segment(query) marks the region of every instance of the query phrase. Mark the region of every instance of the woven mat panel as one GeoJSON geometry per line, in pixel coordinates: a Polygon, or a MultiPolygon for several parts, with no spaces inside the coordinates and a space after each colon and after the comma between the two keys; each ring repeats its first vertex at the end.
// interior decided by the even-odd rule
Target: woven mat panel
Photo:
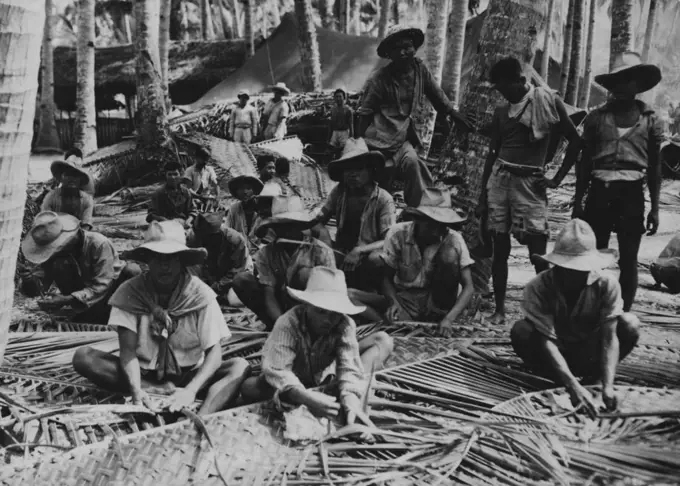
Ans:
{"type": "Polygon", "coordinates": [[[274,152],[287,159],[294,162],[300,162],[303,154],[303,145],[300,139],[296,136],[289,136],[282,139],[269,140],[252,144],[249,145],[256,150],[259,148],[263,148],[271,152],[274,152]]]}
{"type": "Polygon", "coordinates": [[[85,157],[83,162],[85,167],[90,167],[105,161],[112,157],[120,157],[122,153],[133,152],[136,146],[136,142],[133,138],[128,140],[124,140],[116,144],[102,148],[91,154],[85,157]]]}
{"type": "Polygon", "coordinates": [[[385,363],[385,369],[425,360],[449,355],[453,353],[461,346],[465,346],[466,344],[457,339],[418,337],[405,338],[397,336],[394,340],[394,348],[393,352],[385,363]]]}

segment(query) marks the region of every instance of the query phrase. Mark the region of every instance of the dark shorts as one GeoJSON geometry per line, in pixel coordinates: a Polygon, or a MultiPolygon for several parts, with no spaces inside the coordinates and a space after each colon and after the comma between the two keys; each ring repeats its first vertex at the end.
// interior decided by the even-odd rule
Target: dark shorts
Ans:
{"type": "Polygon", "coordinates": [[[644,214],[645,209],[644,188],[644,181],[626,181],[604,182],[596,179],[591,182],[585,207],[585,218],[598,237],[598,246],[602,247],[601,243],[603,238],[608,239],[611,232],[619,234],[640,235],[645,233],[644,214]]]}

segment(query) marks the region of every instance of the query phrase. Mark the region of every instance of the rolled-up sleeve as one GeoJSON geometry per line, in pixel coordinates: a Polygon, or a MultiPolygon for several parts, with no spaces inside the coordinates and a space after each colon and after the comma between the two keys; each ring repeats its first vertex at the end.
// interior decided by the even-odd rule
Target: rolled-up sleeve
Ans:
{"type": "Polygon", "coordinates": [[[531,281],[525,288],[523,299],[521,305],[526,320],[539,332],[549,339],[556,340],[557,336],[555,329],[555,319],[547,296],[545,292],[545,284],[540,276],[531,281]]]}
{"type": "Polygon", "coordinates": [[[366,387],[366,377],[360,355],[359,346],[356,336],[356,327],[354,323],[351,319],[347,318],[347,322],[344,326],[336,348],[336,368],[339,385],[340,397],[349,394],[354,394],[360,399],[362,398],[366,387]]]}
{"type": "Polygon", "coordinates": [[[340,191],[339,184],[337,184],[330,192],[328,197],[325,202],[322,208],[321,208],[317,217],[317,220],[322,223],[327,223],[330,219],[336,212],[340,191]]]}
{"type": "Polygon", "coordinates": [[[379,232],[380,238],[384,239],[389,230],[396,223],[396,207],[393,199],[388,193],[379,198],[379,206],[380,204],[378,221],[379,227],[379,232]]]}
{"type": "Polygon", "coordinates": [[[422,64],[422,71],[425,95],[438,113],[446,113],[453,108],[453,105],[444,92],[440,85],[439,85],[426,67],[422,64]]]}
{"type": "Polygon", "coordinates": [[[254,263],[257,274],[258,281],[263,285],[273,287],[277,286],[277,280],[272,267],[272,254],[271,256],[272,249],[271,245],[267,245],[260,249],[255,255],[255,259],[254,263]]]}
{"type": "Polygon", "coordinates": [[[275,390],[274,401],[280,404],[280,395],[293,388],[306,388],[293,370],[296,353],[296,337],[294,327],[294,321],[297,317],[292,309],[280,317],[276,322],[272,331],[266,341],[262,351],[262,371],[265,379],[275,390]]]}
{"type": "Polygon", "coordinates": [[[93,218],[94,204],[94,200],[92,196],[86,193],[81,191],[82,205],[81,223],[92,226],[93,218]]]}
{"type": "Polygon", "coordinates": [[[612,275],[605,275],[607,276],[602,276],[600,281],[601,289],[600,324],[619,318],[624,313],[623,308],[623,302],[621,294],[621,290],[619,282],[612,275]]]}
{"type": "Polygon", "coordinates": [[[202,351],[205,351],[220,343],[221,339],[228,339],[231,335],[220,307],[216,299],[212,299],[209,305],[199,311],[197,317],[197,329],[202,351]]]}
{"type": "Polygon", "coordinates": [[[94,249],[93,276],[91,280],[85,283],[85,287],[81,290],[72,293],[71,295],[86,307],[90,307],[105,297],[111,286],[116,275],[116,264],[119,260],[115,250],[109,241],[99,243],[94,249]]]}
{"type": "Polygon", "coordinates": [[[388,231],[384,241],[383,254],[382,252],[383,259],[388,266],[394,269],[398,268],[401,245],[401,239],[400,232],[398,227],[393,227],[388,231]]]}
{"type": "Polygon", "coordinates": [[[248,253],[245,236],[233,230],[228,233],[224,239],[219,262],[219,278],[231,280],[239,272],[245,270],[249,254],[248,253]]]}
{"type": "Polygon", "coordinates": [[[366,82],[360,105],[356,112],[358,116],[365,116],[373,114],[380,111],[380,107],[382,103],[383,95],[383,91],[381,88],[382,84],[378,78],[374,77],[366,82]]]}

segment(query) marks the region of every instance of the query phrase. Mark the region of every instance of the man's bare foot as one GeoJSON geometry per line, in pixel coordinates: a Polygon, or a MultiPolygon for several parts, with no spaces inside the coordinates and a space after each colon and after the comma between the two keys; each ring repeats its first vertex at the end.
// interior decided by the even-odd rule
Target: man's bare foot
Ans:
{"type": "Polygon", "coordinates": [[[497,325],[501,325],[505,324],[506,318],[505,313],[501,312],[496,312],[487,320],[492,324],[497,325]]]}

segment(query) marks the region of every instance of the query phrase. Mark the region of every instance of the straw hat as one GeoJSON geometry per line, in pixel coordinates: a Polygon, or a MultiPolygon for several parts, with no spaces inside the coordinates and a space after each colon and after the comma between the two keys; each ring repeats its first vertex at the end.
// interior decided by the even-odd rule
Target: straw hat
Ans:
{"type": "Polygon", "coordinates": [[[262,182],[259,178],[249,175],[242,175],[232,178],[228,183],[228,188],[230,193],[234,195],[238,188],[242,185],[248,183],[253,187],[254,194],[260,194],[264,186],[262,182]]]}
{"type": "Polygon", "coordinates": [[[595,234],[586,221],[575,219],[567,223],[558,235],[552,252],[546,255],[533,255],[537,259],[564,268],[586,272],[605,268],[614,263],[616,259],[616,252],[612,250],[597,250],[595,234]]]}
{"type": "Polygon", "coordinates": [[[334,94],[340,92],[346,97],[344,98],[346,98],[348,94],[347,90],[344,86],[340,86],[342,87],[339,87],[334,90],[334,94]]]}
{"type": "Polygon", "coordinates": [[[287,287],[288,294],[293,298],[299,301],[327,310],[348,315],[354,315],[362,312],[367,308],[364,306],[356,306],[349,300],[344,273],[339,270],[327,267],[318,266],[311,269],[305,290],[301,291],[287,287]]]}
{"type": "MultiPolygon", "coordinates": [[[[88,183],[90,177],[88,173],[73,163],[68,161],[57,160],[51,163],[50,169],[52,174],[55,179],[60,180],[65,173],[80,177],[82,186],[88,183]]],[[[71,160],[75,158],[74,156],[68,158],[71,160]]]]}
{"type": "Polygon", "coordinates": [[[207,236],[220,233],[223,219],[223,214],[218,212],[212,213],[202,213],[197,216],[194,226],[196,234],[200,236],[207,236]]]}
{"type": "Polygon", "coordinates": [[[328,168],[329,177],[334,181],[340,181],[345,170],[367,167],[377,170],[384,168],[385,162],[383,154],[378,151],[370,151],[367,146],[365,140],[362,138],[357,139],[349,138],[344,147],[341,157],[329,163],[328,168]]]}
{"type": "Polygon", "coordinates": [[[406,37],[412,39],[414,44],[415,49],[420,48],[424,42],[424,34],[422,30],[418,28],[401,25],[393,25],[388,30],[384,39],[378,44],[377,51],[380,58],[387,58],[389,55],[389,51],[393,42],[397,39],[406,37]]]}
{"type": "Polygon", "coordinates": [[[250,97],[249,90],[247,89],[242,89],[238,92],[237,97],[238,98],[244,97],[247,99],[251,98],[250,97]]]}
{"type": "Polygon", "coordinates": [[[255,231],[256,236],[260,238],[266,234],[266,230],[272,226],[286,224],[304,224],[309,225],[314,221],[314,217],[310,212],[305,210],[300,196],[274,196],[272,199],[271,217],[262,221],[255,231]]]}
{"type": "Polygon", "coordinates": [[[425,217],[443,224],[453,224],[462,222],[466,220],[467,216],[463,210],[453,207],[452,205],[450,192],[445,191],[435,188],[430,188],[424,190],[419,206],[415,208],[411,207],[404,208],[404,213],[416,216],[425,217]]]}
{"type": "Polygon", "coordinates": [[[661,81],[662,77],[660,69],[654,65],[642,63],[640,55],[634,52],[624,52],[616,55],[613,66],[609,73],[595,76],[595,81],[610,92],[618,83],[627,82],[631,79],[635,79],[637,83],[637,93],[648,91],[656,86],[661,81]]]}
{"type": "Polygon", "coordinates": [[[152,254],[175,255],[181,256],[185,265],[190,266],[202,263],[207,255],[207,251],[203,248],[188,248],[186,245],[186,238],[183,226],[178,222],[173,220],[160,222],[156,221],[151,222],[144,236],[144,243],[140,246],[132,250],[127,253],[127,258],[146,263],[150,258],[152,254]]]}
{"type": "Polygon", "coordinates": [[[286,84],[282,82],[279,82],[274,85],[273,85],[268,88],[272,91],[279,91],[283,93],[285,95],[290,95],[291,93],[290,89],[286,86],[286,84]]]}
{"type": "Polygon", "coordinates": [[[40,213],[36,216],[32,226],[22,242],[22,251],[27,260],[35,264],[41,264],[47,261],[53,256],[58,253],[69,244],[73,238],[77,237],[77,232],[80,226],[80,221],[74,216],[68,214],[45,211],[40,213]]]}

